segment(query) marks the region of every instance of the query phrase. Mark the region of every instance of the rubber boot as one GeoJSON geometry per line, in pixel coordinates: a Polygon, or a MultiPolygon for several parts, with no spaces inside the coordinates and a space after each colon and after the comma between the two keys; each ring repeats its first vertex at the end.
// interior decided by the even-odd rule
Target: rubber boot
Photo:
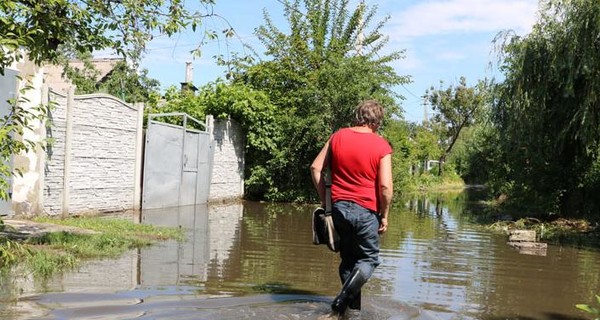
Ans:
{"type": "Polygon", "coordinates": [[[360,269],[355,269],[347,280],[342,287],[341,291],[332,303],[331,307],[336,313],[343,314],[350,303],[360,294],[361,288],[368,280],[360,271],[360,269]]]}
{"type": "Polygon", "coordinates": [[[348,304],[348,308],[354,310],[361,310],[361,293],[359,290],[358,294],[356,294],[353,300],[348,304]]]}

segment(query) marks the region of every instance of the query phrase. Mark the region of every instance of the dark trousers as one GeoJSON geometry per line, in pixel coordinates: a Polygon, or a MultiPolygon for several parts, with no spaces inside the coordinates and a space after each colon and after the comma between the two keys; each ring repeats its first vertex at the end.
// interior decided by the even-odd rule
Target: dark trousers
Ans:
{"type": "MultiPolygon", "coordinates": [[[[332,205],[332,214],[334,225],[340,237],[340,252],[341,262],[339,268],[339,274],[342,285],[356,268],[368,279],[370,278],[375,268],[380,264],[379,255],[379,236],[378,232],[379,224],[379,219],[376,213],[350,201],[338,201],[332,205]]],[[[356,309],[360,309],[360,295],[358,295],[356,303],[351,303],[349,308],[356,309]]]]}

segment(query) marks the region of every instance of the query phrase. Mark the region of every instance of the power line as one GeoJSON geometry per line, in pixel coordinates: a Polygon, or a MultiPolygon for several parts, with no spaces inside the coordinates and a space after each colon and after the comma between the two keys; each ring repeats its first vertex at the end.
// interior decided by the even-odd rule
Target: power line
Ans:
{"type": "MultiPolygon", "coordinates": [[[[199,46],[198,42],[188,42],[186,43],[181,44],[177,44],[161,47],[153,47],[145,49],[148,51],[153,51],[169,49],[174,49],[178,47],[186,47],[199,46]]],[[[206,41],[202,43],[203,45],[215,43],[219,43],[223,41],[222,39],[213,39],[215,40],[206,41]]],[[[251,39],[256,38],[253,36],[249,36],[245,37],[237,37],[237,38],[242,40],[247,39],[251,39]]]]}
{"type": "Polygon", "coordinates": [[[401,84],[401,87],[405,89],[409,94],[415,98],[420,100],[421,99],[423,98],[416,95],[407,88],[406,87],[404,84],[401,84]]]}

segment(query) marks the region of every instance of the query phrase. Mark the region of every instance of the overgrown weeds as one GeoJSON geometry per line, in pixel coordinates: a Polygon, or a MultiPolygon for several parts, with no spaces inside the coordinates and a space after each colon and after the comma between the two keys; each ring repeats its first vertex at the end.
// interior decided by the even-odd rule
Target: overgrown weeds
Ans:
{"type": "Polygon", "coordinates": [[[34,219],[38,222],[50,223],[96,231],[95,233],[81,233],[65,231],[51,232],[22,241],[18,241],[0,238],[0,271],[9,269],[18,265],[28,272],[37,277],[47,277],[57,272],[73,268],[81,261],[85,259],[116,258],[128,250],[149,245],[155,241],[168,239],[183,240],[183,231],[176,228],[169,228],[138,224],[122,219],[110,219],[99,217],[83,217],[60,219],[44,217],[34,219]]]}
{"type": "Polygon", "coordinates": [[[571,219],[559,218],[547,221],[528,217],[530,218],[521,218],[515,221],[498,221],[490,225],[488,229],[501,232],[507,232],[511,230],[518,229],[535,230],[540,240],[556,244],[600,249],[600,229],[598,225],[582,219],[571,219]]]}

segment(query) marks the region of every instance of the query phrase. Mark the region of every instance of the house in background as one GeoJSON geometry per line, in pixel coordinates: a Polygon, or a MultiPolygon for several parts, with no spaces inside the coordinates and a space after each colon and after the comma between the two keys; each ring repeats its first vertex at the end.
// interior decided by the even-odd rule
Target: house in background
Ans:
{"type": "MultiPolygon", "coordinates": [[[[41,93],[44,81],[44,68],[25,58],[5,68],[4,75],[0,75],[0,117],[8,116],[13,110],[9,100],[19,100],[19,106],[26,110],[31,110],[43,103],[41,93]]],[[[23,174],[5,178],[9,181],[9,189],[10,201],[0,200],[0,215],[23,211],[41,210],[41,198],[36,195],[32,196],[27,188],[21,188],[22,185],[34,185],[39,182],[44,169],[43,163],[45,158],[45,152],[40,148],[36,148],[25,154],[14,155],[9,161],[8,165],[14,169],[18,168],[23,174]],[[15,203],[22,203],[25,205],[15,208],[15,203]]],[[[30,129],[23,132],[22,138],[31,141],[39,141],[39,137],[45,129],[44,124],[39,121],[30,121],[30,129]]]]}
{"type": "MultiPolygon", "coordinates": [[[[60,65],[44,65],[45,83],[56,92],[63,93],[67,93],[70,86],[73,85],[71,81],[63,76],[64,72],[64,67],[60,65]]],[[[101,58],[99,59],[91,59],[90,61],[98,73],[96,76],[96,82],[100,83],[109,77],[117,64],[124,60],[117,58],[101,58]]],[[[80,70],[84,68],[84,62],[80,61],[70,61],[68,65],[80,70]]]]}

